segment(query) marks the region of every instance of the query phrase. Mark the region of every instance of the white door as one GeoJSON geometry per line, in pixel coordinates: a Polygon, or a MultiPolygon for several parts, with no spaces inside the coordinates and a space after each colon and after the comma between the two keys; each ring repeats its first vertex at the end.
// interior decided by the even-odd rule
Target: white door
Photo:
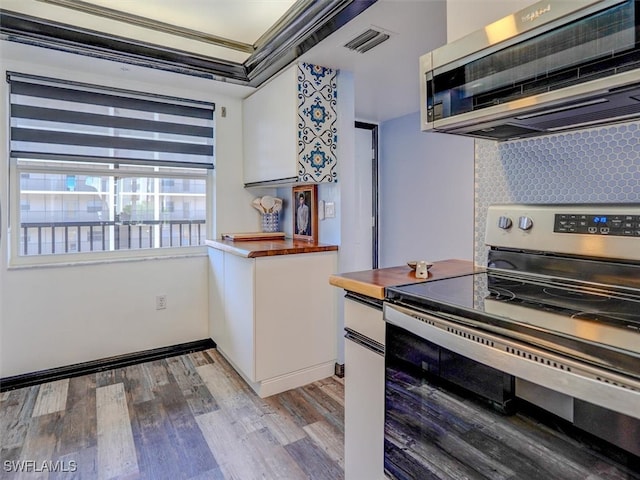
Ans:
{"type": "Polygon", "coordinates": [[[377,182],[374,175],[378,169],[374,169],[376,152],[373,146],[374,130],[370,128],[360,128],[356,125],[355,134],[355,156],[357,177],[355,183],[356,210],[357,214],[354,220],[355,256],[352,266],[354,270],[366,270],[377,267],[374,263],[374,235],[375,217],[374,186],[377,182]]]}

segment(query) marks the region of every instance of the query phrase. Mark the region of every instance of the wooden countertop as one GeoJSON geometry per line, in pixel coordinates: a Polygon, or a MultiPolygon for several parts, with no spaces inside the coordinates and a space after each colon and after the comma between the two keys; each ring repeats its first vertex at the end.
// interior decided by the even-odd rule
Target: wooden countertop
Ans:
{"type": "Polygon", "coordinates": [[[415,272],[407,266],[394,267],[331,275],[329,279],[330,284],[352,292],[361,294],[378,299],[384,299],[385,295],[384,288],[389,287],[436,280],[470,274],[475,272],[484,271],[484,267],[478,267],[469,261],[454,259],[435,261],[429,272],[429,277],[425,279],[416,278],[415,272]]]}
{"type": "Polygon", "coordinates": [[[210,247],[237,255],[242,257],[251,258],[280,255],[285,255],[331,251],[337,251],[339,246],[335,245],[312,243],[304,241],[295,241],[291,239],[284,239],[282,240],[233,241],[229,240],[205,240],[206,245],[210,247]]]}

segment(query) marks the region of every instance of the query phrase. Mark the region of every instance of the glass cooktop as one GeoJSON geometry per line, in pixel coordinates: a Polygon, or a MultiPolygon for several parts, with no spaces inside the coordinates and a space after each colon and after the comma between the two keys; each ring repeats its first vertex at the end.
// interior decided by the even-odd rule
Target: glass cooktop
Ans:
{"type": "Polygon", "coordinates": [[[514,337],[531,339],[540,346],[566,354],[578,355],[600,365],[622,367],[622,372],[640,376],[640,296],[629,289],[606,288],[602,285],[586,284],[569,279],[548,278],[511,272],[489,270],[485,272],[433,281],[390,288],[386,289],[386,300],[425,312],[455,317],[458,322],[471,324],[478,328],[514,337]]]}

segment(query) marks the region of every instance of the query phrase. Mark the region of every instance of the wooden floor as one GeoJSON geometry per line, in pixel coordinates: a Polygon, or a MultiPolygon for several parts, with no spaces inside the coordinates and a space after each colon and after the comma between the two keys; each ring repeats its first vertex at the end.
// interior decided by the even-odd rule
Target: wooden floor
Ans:
{"type": "Polygon", "coordinates": [[[258,398],[215,349],[0,393],[0,479],[23,479],[206,479],[219,480],[284,479],[289,480],[304,479],[335,480],[343,478],[344,410],[344,391],[341,379],[331,378],[265,399],[258,398]]]}

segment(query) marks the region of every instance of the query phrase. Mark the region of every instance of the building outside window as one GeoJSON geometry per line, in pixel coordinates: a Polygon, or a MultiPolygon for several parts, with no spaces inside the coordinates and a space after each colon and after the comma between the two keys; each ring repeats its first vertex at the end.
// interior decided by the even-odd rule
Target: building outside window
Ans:
{"type": "Polygon", "coordinates": [[[12,211],[11,224],[13,233],[12,258],[16,263],[36,263],[57,262],[61,256],[131,252],[136,251],[137,256],[158,251],[203,245],[207,234],[207,206],[212,193],[210,173],[213,167],[213,105],[194,101],[154,96],[133,92],[102,90],[98,87],[65,83],[59,84],[54,80],[10,74],[11,94],[11,167],[12,190],[17,208],[12,211]]]}

